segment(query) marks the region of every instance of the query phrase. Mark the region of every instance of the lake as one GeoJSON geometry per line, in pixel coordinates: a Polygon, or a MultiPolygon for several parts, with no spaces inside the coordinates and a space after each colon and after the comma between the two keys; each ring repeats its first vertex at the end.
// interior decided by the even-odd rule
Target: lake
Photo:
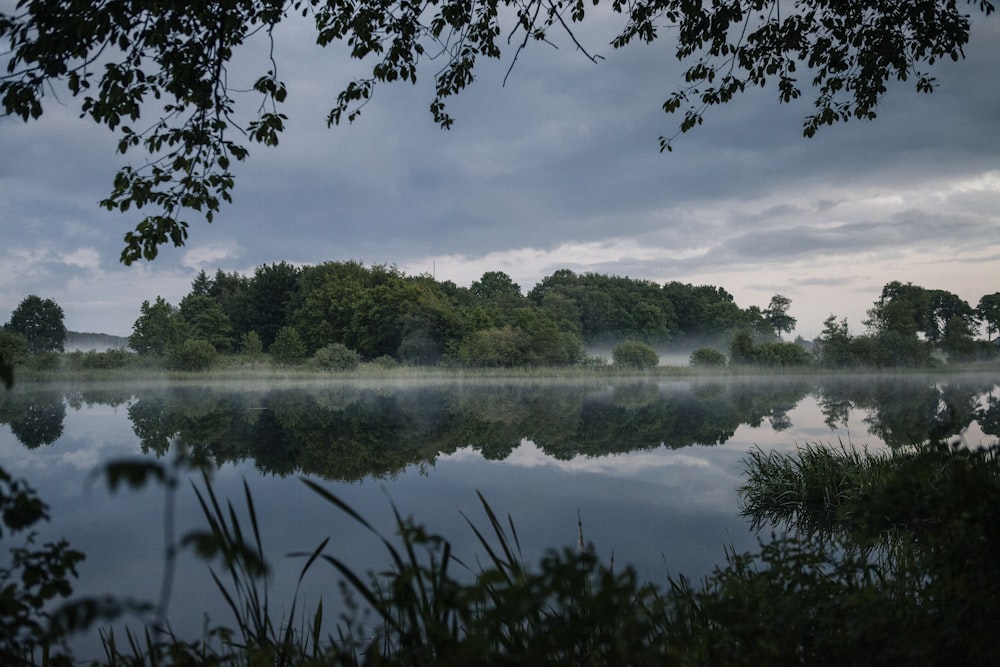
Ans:
{"type": "MultiPolygon", "coordinates": [[[[486,528],[478,490],[498,513],[511,515],[527,562],[536,562],[548,549],[577,544],[580,520],[584,537],[603,559],[630,565],[654,582],[680,573],[698,579],[724,560],[724,549],[752,550],[759,538],[739,515],[737,490],[742,481],[742,461],[752,447],[790,451],[805,443],[843,444],[876,450],[943,438],[975,446],[995,442],[1000,434],[1000,382],[990,375],[909,375],[737,377],[674,380],[659,378],[603,378],[586,381],[536,380],[324,381],[150,385],[17,386],[0,399],[0,462],[12,475],[27,478],[51,507],[52,521],[40,531],[43,539],[63,536],[87,555],[76,590],[77,595],[111,594],[154,602],[159,598],[165,560],[165,491],[158,487],[110,492],[94,471],[106,461],[150,457],[168,464],[179,449],[213,465],[213,490],[246,518],[243,483],[252,493],[272,574],[269,591],[276,615],[287,612],[303,560],[287,554],[310,551],[329,536],[328,551],[360,571],[384,566],[387,558],[377,539],[302,483],[302,476],[316,481],[348,502],[385,535],[393,534],[393,506],[448,538],[467,564],[484,555],[465,518],[486,528]]],[[[173,584],[167,618],[181,636],[196,637],[206,620],[230,625],[231,617],[204,564],[183,551],[173,584]]],[[[305,578],[300,596],[308,609],[322,599],[329,618],[339,599],[333,568],[317,564],[305,578]]],[[[205,525],[191,485],[202,485],[199,475],[187,475],[176,494],[175,537],[205,525]]],[[[92,637],[80,639],[80,657],[97,657],[98,646],[92,637]]]]}

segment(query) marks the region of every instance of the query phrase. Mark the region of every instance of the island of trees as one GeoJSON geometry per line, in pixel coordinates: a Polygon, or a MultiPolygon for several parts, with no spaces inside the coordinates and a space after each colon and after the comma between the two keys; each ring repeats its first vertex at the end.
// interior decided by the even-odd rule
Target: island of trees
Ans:
{"type": "Polygon", "coordinates": [[[251,276],[219,270],[213,276],[201,271],[177,306],[158,296],[142,303],[126,349],[60,355],[67,334],[62,310],[53,300],[28,295],[0,332],[0,353],[6,359],[40,368],[121,366],[139,362],[184,370],[203,370],[223,360],[290,366],[306,364],[332,370],[350,370],[367,361],[381,365],[499,367],[603,365],[605,358],[586,355],[588,349],[611,349],[615,365],[646,368],[659,364],[657,349],[690,352],[691,365],[853,368],[922,367],[943,363],[966,363],[998,356],[994,335],[1000,327],[1000,293],[984,295],[975,307],[951,292],[893,281],[885,285],[863,322],[865,333],[852,335],[847,320],[831,314],[816,341],[780,339],[796,327],[789,298],[777,293],[766,307],[740,307],[725,288],[674,281],[661,284],[641,279],[559,270],[544,278],[526,294],[505,272],[489,270],[467,288],[426,275],[409,276],[393,267],[340,261],[300,267],[284,262],[259,266],[251,276]]]}

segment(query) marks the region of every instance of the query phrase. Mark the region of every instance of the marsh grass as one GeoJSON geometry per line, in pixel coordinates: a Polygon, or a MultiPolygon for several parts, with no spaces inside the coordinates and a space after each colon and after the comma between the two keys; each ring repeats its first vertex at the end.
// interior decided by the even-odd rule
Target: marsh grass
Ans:
{"type": "Polygon", "coordinates": [[[812,534],[850,531],[853,512],[858,497],[881,485],[894,464],[892,454],[888,452],[871,453],[840,442],[836,447],[810,443],[798,449],[794,455],[757,448],[750,451],[744,461],[746,480],[738,489],[741,514],[748,518],[754,531],[770,526],[803,531],[812,534]]]}

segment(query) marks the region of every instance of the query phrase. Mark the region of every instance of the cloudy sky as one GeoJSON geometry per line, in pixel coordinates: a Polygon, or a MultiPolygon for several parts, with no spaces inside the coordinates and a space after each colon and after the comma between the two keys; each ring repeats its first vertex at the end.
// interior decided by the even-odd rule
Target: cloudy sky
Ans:
{"type": "MultiPolygon", "coordinates": [[[[895,280],[953,291],[975,306],[982,295],[1000,290],[1000,40],[1000,20],[977,16],[965,61],[934,66],[941,87],[930,96],[894,84],[877,120],[826,127],[811,141],[801,138],[802,118],[812,110],[810,101],[781,106],[772,90],[748,94],[727,108],[711,109],[703,126],[677,139],[673,153],[659,153],[658,137],[674,133],[681,117],[664,115],[660,105],[681,79],[668,32],[657,45],[611,50],[612,23],[598,20],[583,27],[579,37],[605,59],[593,64],[568,45],[535,45],[521,56],[504,86],[512,52],[480,69],[475,85],[448,105],[457,122],[451,131],[438,130],[427,110],[434,62],[424,69],[421,83],[381,86],[356,123],[327,130],[324,119],[340,88],[361,72],[338,47],[316,48],[308,23],[283,25],[276,48],[280,76],[288,86],[288,128],[278,149],[254,148],[248,162],[236,165],[236,200],[210,225],[196,221],[186,248],[164,248],[156,261],[125,267],[118,263],[124,233],[135,226],[138,215],[105,212],[96,203],[108,194],[120,161],[112,133],[82,119],[72,98],[51,95],[40,122],[0,119],[0,223],[4,232],[0,270],[0,321],[29,293],[54,299],[63,307],[69,330],[128,335],[143,300],[162,296],[176,305],[199,270],[252,272],[256,266],[283,260],[300,264],[349,259],[396,266],[409,274],[430,273],[465,286],[488,270],[506,271],[525,291],[559,268],[726,287],[741,306],[765,306],[775,292],[790,296],[800,335],[813,337],[829,314],[846,317],[855,333],[884,283],[895,280]]],[[[233,66],[230,80],[243,87],[270,67],[262,50],[249,50],[249,61],[233,66]]]]}

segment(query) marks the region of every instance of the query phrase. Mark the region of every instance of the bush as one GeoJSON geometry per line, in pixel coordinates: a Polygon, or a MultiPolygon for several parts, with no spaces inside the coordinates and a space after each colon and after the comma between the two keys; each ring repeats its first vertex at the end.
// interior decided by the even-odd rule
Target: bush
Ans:
{"type": "Polygon", "coordinates": [[[27,340],[24,335],[10,330],[4,327],[0,327],[0,356],[8,365],[12,366],[23,363],[28,359],[28,353],[27,340]]]}
{"type": "Polygon", "coordinates": [[[388,355],[381,355],[373,360],[374,364],[381,368],[388,369],[394,368],[399,365],[397,361],[392,357],[388,355]]]}
{"type": "Polygon", "coordinates": [[[652,347],[645,343],[637,341],[625,341],[615,346],[612,351],[613,361],[614,365],[619,366],[640,369],[649,369],[657,366],[659,362],[659,358],[656,352],[652,347]]]}
{"type": "Polygon", "coordinates": [[[127,367],[134,361],[136,354],[122,349],[111,348],[103,352],[97,352],[93,350],[86,352],[73,352],[65,355],[67,363],[71,368],[82,369],[109,369],[127,367]]]}
{"type": "Polygon", "coordinates": [[[273,359],[280,364],[293,364],[298,362],[305,358],[306,354],[306,349],[297,330],[293,327],[289,326],[283,326],[278,332],[274,341],[268,349],[273,359]]]}
{"type": "Polygon", "coordinates": [[[201,339],[189,339],[173,347],[168,353],[168,359],[170,366],[178,370],[197,371],[206,370],[214,364],[218,354],[215,347],[209,342],[201,339]]]}
{"type": "Polygon", "coordinates": [[[812,363],[813,357],[811,353],[798,344],[790,342],[764,342],[754,347],[755,364],[776,367],[807,366],[812,363]]]}
{"type": "Polygon", "coordinates": [[[458,351],[459,357],[464,364],[472,366],[493,367],[510,367],[527,365],[533,362],[535,358],[532,352],[530,336],[521,330],[509,326],[505,327],[481,330],[474,333],[462,343],[458,351]]]}
{"type": "Polygon", "coordinates": [[[727,362],[727,358],[725,354],[713,348],[707,347],[701,347],[692,352],[689,359],[690,366],[709,367],[719,367],[726,366],[727,362]]]}
{"type": "Polygon", "coordinates": [[[319,366],[326,369],[337,371],[349,371],[354,370],[360,365],[360,356],[356,351],[352,350],[340,343],[333,343],[317,350],[313,357],[314,362],[319,366]]]}
{"type": "Polygon", "coordinates": [[[263,349],[262,341],[259,335],[256,331],[250,331],[243,334],[240,339],[239,350],[242,355],[251,359],[256,359],[261,356],[263,349]]]}
{"type": "Polygon", "coordinates": [[[53,370],[59,367],[61,358],[59,353],[52,351],[43,351],[36,354],[31,360],[31,366],[37,370],[53,370]]]}

